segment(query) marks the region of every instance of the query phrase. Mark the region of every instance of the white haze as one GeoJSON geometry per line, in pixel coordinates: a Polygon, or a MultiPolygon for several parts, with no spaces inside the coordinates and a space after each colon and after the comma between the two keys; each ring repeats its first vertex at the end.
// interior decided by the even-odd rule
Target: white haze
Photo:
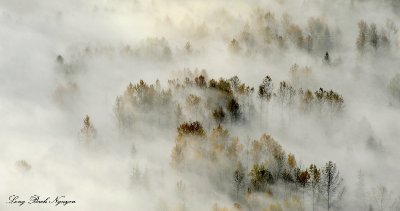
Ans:
{"type": "Polygon", "coordinates": [[[113,109],[116,97],[122,94],[129,82],[138,83],[140,79],[153,84],[158,78],[163,88],[167,88],[167,80],[179,77],[184,68],[206,70],[210,78],[229,78],[236,75],[245,83],[256,88],[266,75],[271,75],[276,88],[281,80],[290,80],[289,68],[296,63],[301,67],[308,66],[312,71],[311,79],[304,86],[314,91],[321,87],[327,90],[333,89],[343,96],[345,106],[340,118],[307,117],[294,113],[282,124],[278,108],[273,109],[263,129],[258,123],[259,119],[250,120],[256,123],[227,129],[244,140],[248,137],[258,139],[264,131],[270,134],[305,167],[312,163],[322,166],[330,160],[336,163],[346,187],[342,210],[356,210],[358,173],[364,174],[366,195],[370,194],[372,188],[382,185],[392,191],[392,198],[400,197],[400,108],[388,91],[389,81],[400,71],[399,34],[392,34],[389,53],[373,53],[360,56],[355,45],[358,32],[357,23],[361,20],[376,24],[379,31],[390,19],[398,25],[400,17],[390,4],[379,1],[315,0],[234,1],[124,0],[51,1],[47,0],[0,0],[0,188],[0,210],[160,210],[164,203],[172,210],[182,202],[176,190],[176,182],[183,181],[186,187],[185,205],[188,210],[210,210],[214,204],[231,207],[235,201],[230,195],[215,191],[210,181],[194,174],[177,172],[170,167],[171,151],[175,143],[176,126],[167,125],[162,129],[137,125],[141,128],[129,141],[121,140],[113,109]],[[290,45],[282,51],[275,46],[250,53],[235,54],[229,51],[228,43],[239,34],[246,24],[253,28],[252,15],[256,8],[272,11],[279,23],[283,14],[287,13],[293,22],[306,29],[309,17],[321,17],[340,41],[330,52],[333,65],[323,64],[324,53],[308,54],[290,45]],[[65,206],[53,206],[33,205],[20,207],[4,203],[14,194],[27,198],[32,195],[51,196],[64,195],[78,203],[65,206]],[[165,39],[171,50],[171,60],[165,59],[150,50],[136,56],[122,54],[121,50],[128,45],[136,49],[148,49],[148,38],[165,39]],[[78,134],[87,113],[98,132],[97,144],[88,149],[79,144],[78,134]],[[66,63],[71,65],[72,74],[65,74],[55,62],[58,55],[62,55],[66,63]],[[141,185],[132,185],[131,176],[134,167],[146,176],[141,185]],[[382,151],[368,148],[367,141],[371,136],[382,143],[382,151]],[[15,165],[18,160],[24,160],[33,167],[27,172],[22,171],[15,165]],[[187,41],[191,42],[195,52],[189,56],[183,52],[187,41]],[[70,82],[76,84],[77,90],[71,91],[70,82]],[[68,87],[61,93],[56,90],[61,86],[68,87]],[[93,53],[84,53],[88,46],[93,53]],[[133,144],[137,153],[131,153],[133,144]]]}

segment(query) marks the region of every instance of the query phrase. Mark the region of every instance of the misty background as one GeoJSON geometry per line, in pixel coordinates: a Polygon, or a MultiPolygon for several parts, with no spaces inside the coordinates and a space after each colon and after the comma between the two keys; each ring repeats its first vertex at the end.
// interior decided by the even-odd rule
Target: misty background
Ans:
{"type": "MultiPolygon", "coordinates": [[[[129,83],[136,84],[141,80],[153,85],[158,79],[162,89],[168,90],[170,80],[207,74],[208,80],[238,76],[241,82],[256,89],[250,98],[255,112],[239,124],[224,124],[230,135],[238,137],[245,147],[248,139],[259,139],[264,132],[270,134],[286,152],[294,154],[298,165],[306,168],[312,163],[323,167],[329,160],[334,162],[344,180],[345,191],[338,210],[399,210],[400,184],[400,153],[400,95],[399,44],[398,24],[400,19],[398,1],[346,0],[325,1],[321,0],[226,1],[140,0],[66,1],[42,1],[0,0],[0,167],[0,199],[5,203],[13,193],[26,199],[35,194],[45,197],[63,195],[78,203],[65,206],[41,205],[18,206],[2,203],[0,210],[210,210],[216,205],[231,209],[236,201],[234,195],[221,191],[214,177],[205,177],[195,171],[178,171],[171,166],[171,152],[174,148],[178,125],[167,114],[175,112],[176,107],[161,108],[161,113],[136,111],[135,121],[128,136],[121,133],[115,111],[116,98],[124,93],[129,83]],[[322,115],[313,110],[310,115],[303,114],[294,108],[286,108],[274,101],[261,109],[257,91],[266,74],[271,77],[276,91],[280,81],[289,81],[295,89],[334,90],[343,97],[344,105],[340,114],[322,115]],[[379,42],[360,45],[360,21],[365,21],[368,28],[375,24],[379,42]],[[80,132],[87,114],[98,134],[89,146],[81,143],[80,132]],[[384,201],[376,199],[384,186],[384,201]],[[312,36],[312,46],[307,40],[307,35],[312,36]],[[296,74],[291,70],[297,64],[296,74]]],[[[216,126],[207,124],[206,110],[194,112],[185,109],[183,120],[188,121],[202,121],[207,134],[216,126]]],[[[188,94],[197,94],[204,100],[208,94],[192,89],[180,92],[172,91],[173,102],[183,105],[188,94]]],[[[267,198],[251,210],[273,210],[268,204],[274,198],[267,198]]],[[[310,201],[302,200],[303,205],[292,210],[312,210],[310,201]]],[[[229,187],[231,175],[222,183],[229,187]]],[[[243,206],[244,211],[252,206],[243,206]]],[[[327,209],[322,205],[319,210],[327,209]]]]}

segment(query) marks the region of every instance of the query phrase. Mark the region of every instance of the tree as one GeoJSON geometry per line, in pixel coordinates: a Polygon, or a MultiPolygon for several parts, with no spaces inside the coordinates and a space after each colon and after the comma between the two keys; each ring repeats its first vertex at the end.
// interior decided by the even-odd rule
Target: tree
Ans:
{"type": "Polygon", "coordinates": [[[371,192],[372,202],[373,202],[375,206],[372,206],[378,211],[382,211],[391,209],[388,207],[392,206],[396,206],[395,202],[396,203],[392,197],[394,196],[393,192],[388,190],[385,186],[381,185],[376,186],[378,187],[373,188],[371,192]]]}
{"type": "Polygon", "coordinates": [[[265,191],[266,185],[269,184],[273,184],[274,182],[273,176],[269,170],[264,167],[266,166],[262,165],[254,164],[252,169],[250,173],[251,179],[251,183],[253,190],[258,191],[265,191]]]}
{"type": "Polygon", "coordinates": [[[312,201],[313,209],[314,211],[315,199],[315,194],[318,189],[320,182],[320,170],[315,166],[317,165],[311,164],[308,170],[310,175],[310,184],[312,191],[312,201]]]}
{"type": "Polygon", "coordinates": [[[313,50],[313,40],[311,36],[312,35],[308,35],[305,39],[305,46],[307,51],[310,52],[313,50]]]}
{"type": "Polygon", "coordinates": [[[283,150],[281,145],[269,135],[265,134],[263,134],[260,139],[260,141],[266,148],[267,152],[269,152],[269,156],[272,156],[273,159],[269,166],[269,168],[274,178],[279,178],[279,176],[281,176],[282,171],[287,160],[285,151],[283,150]]]}
{"type": "Polygon", "coordinates": [[[228,102],[227,106],[227,110],[229,111],[231,118],[231,122],[233,122],[239,120],[241,115],[240,108],[240,106],[238,102],[233,98],[228,102]]]}
{"type": "Polygon", "coordinates": [[[360,211],[361,210],[366,210],[367,208],[365,199],[365,185],[364,176],[361,170],[359,170],[358,175],[358,179],[356,185],[356,192],[355,192],[357,196],[357,203],[356,203],[360,211]]]}
{"type": "Polygon", "coordinates": [[[282,106],[291,104],[296,93],[295,89],[288,83],[286,81],[282,81],[281,80],[280,85],[278,92],[278,96],[282,104],[282,106]]]}
{"type": "Polygon", "coordinates": [[[287,32],[288,36],[291,41],[299,48],[303,48],[304,43],[304,39],[303,34],[301,29],[298,25],[292,24],[288,27],[287,32]]]}
{"type": "Polygon", "coordinates": [[[310,176],[307,170],[303,171],[301,171],[297,179],[300,184],[302,188],[306,188],[306,186],[307,186],[309,182],[310,176]]]}
{"type": "Polygon", "coordinates": [[[382,47],[383,49],[387,49],[386,50],[390,48],[390,42],[389,38],[387,34],[384,30],[382,30],[379,37],[380,43],[380,47],[382,47]]]}
{"type": "Polygon", "coordinates": [[[184,147],[180,144],[176,143],[175,146],[172,151],[171,156],[171,163],[170,163],[172,167],[177,168],[181,167],[184,160],[184,147]]]}
{"type": "Polygon", "coordinates": [[[209,82],[209,87],[215,89],[216,89],[222,93],[223,95],[224,93],[224,97],[228,96],[232,96],[232,92],[233,93],[231,88],[231,84],[227,81],[221,78],[219,81],[212,79],[209,82]]]}
{"type": "Polygon", "coordinates": [[[273,91],[273,85],[271,77],[267,75],[263,80],[259,86],[258,95],[260,99],[260,119],[262,124],[262,113],[263,115],[262,109],[263,105],[263,101],[267,101],[268,102],[271,100],[273,91]]]}
{"type": "Polygon", "coordinates": [[[313,44],[314,42],[313,50],[319,53],[321,53],[331,49],[333,45],[332,42],[331,34],[329,28],[322,18],[318,18],[310,17],[308,21],[308,27],[310,35],[314,40],[313,44]]]}
{"type": "Polygon", "coordinates": [[[226,146],[225,153],[227,157],[230,161],[237,161],[239,157],[241,150],[242,152],[243,147],[240,143],[239,138],[235,137],[233,137],[228,145],[226,146]]]}
{"type": "Polygon", "coordinates": [[[80,131],[80,136],[81,140],[87,143],[89,143],[96,137],[97,133],[96,129],[95,129],[90,120],[90,117],[87,115],[86,115],[83,120],[83,126],[80,131]]]}
{"type": "Polygon", "coordinates": [[[236,39],[232,39],[229,43],[229,48],[233,53],[237,53],[241,51],[241,48],[238,41],[236,39]]]}
{"type": "Polygon", "coordinates": [[[322,88],[314,92],[317,101],[320,107],[321,110],[325,104],[327,105],[330,112],[332,113],[337,112],[342,110],[344,106],[344,100],[342,96],[338,93],[332,90],[328,91],[326,91],[322,88]]]}
{"type": "Polygon", "coordinates": [[[163,49],[162,56],[163,56],[162,58],[166,60],[171,60],[172,56],[172,52],[169,46],[165,46],[163,49]]]}
{"type": "Polygon", "coordinates": [[[203,137],[205,136],[205,132],[200,122],[196,121],[194,122],[185,122],[180,125],[177,129],[178,131],[178,135],[182,135],[181,136],[185,135],[189,135],[203,137]]]}
{"type": "Polygon", "coordinates": [[[389,89],[391,94],[396,100],[400,100],[400,73],[398,73],[390,80],[389,85],[389,89]]]}
{"type": "Polygon", "coordinates": [[[231,85],[232,89],[232,90],[237,91],[239,90],[239,87],[241,83],[239,77],[235,75],[236,76],[234,76],[228,80],[231,85]]]}
{"type": "Polygon", "coordinates": [[[359,33],[357,39],[356,45],[359,52],[363,53],[365,49],[365,45],[367,41],[367,33],[368,27],[366,22],[362,20],[358,23],[359,33]]]}
{"type": "Polygon", "coordinates": [[[225,113],[222,107],[220,105],[218,108],[214,110],[212,114],[213,116],[213,117],[217,123],[217,124],[221,124],[224,121],[225,117],[225,113]]]}
{"type": "Polygon", "coordinates": [[[291,170],[292,168],[292,170],[297,167],[297,165],[295,157],[293,154],[289,153],[288,156],[288,164],[291,170]]]}
{"type": "Polygon", "coordinates": [[[193,52],[193,48],[190,42],[188,42],[190,41],[186,42],[185,47],[184,46],[186,53],[191,54],[193,52]]]}
{"type": "Polygon", "coordinates": [[[177,104],[175,111],[176,121],[176,122],[178,125],[181,120],[183,115],[182,113],[182,109],[180,105],[181,104],[177,104]]]}
{"type": "Polygon", "coordinates": [[[192,113],[194,113],[197,118],[197,116],[198,112],[200,103],[201,102],[201,98],[198,96],[191,94],[186,98],[186,102],[187,106],[191,112],[192,113]]]}
{"type": "Polygon", "coordinates": [[[292,173],[286,170],[285,169],[282,173],[281,178],[282,178],[284,182],[291,183],[293,183],[294,182],[293,175],[292,173]]]}
{"type": "Polygon", "coordinates": [[[205,78],[203,75],[199,75],[201,76],[196,77],[195,80],[196,85],[201,88],[205,88],[207,85],[205,78]]]}
{"type": "Polygon", "coordinates": [[[343,108],[344,100],[342,96],[338,93],[332,90],[328,91],[330,92],[326,92],[325,96],[329,106],[330,106],[331,111],[334,112],[341,111],[343,108]]]}
{"type": "Polygon", "coordinates": [[[324,61],[326,64],[330,64],[330,57],[328,51],[325,53],[324,60],[324,61]]]}
{"type": "Polygon", "coordinates": [[[191,94],[186,98],[186,103],[187,103],[189,107],[194,107],[198,106],[201,100],[202,99],[198,96],[191,94]]]}
{"type": "Polygon", "coordinates": [[[303,170],[305,171],[300,171],[298,176],[297,177],[297,181],[300,185],[302,189],[303,187],[303,202],[304,200],[304,193],[305,189],[309,183],[310,177],[311,177],[307,170],[303,170]]]}
{"type": "Polygon", "coordinates": [[[259,87],[258,95],[261,100],[266,100],[268,103],[271,99],[273,90],[273,85],[271,77],[267,75],[263,80],[259,87]]]}
{"type": "Polygon", "coordinates": [[[340,174],[336,167],[336,163],[335,165],[332,161],[329,161],[322,170],[321,169],[322,175],[320,185],[320,193],[325,200],[326,198],[328,211],[330,210],[333,205],[339,201],[340,201],[343,195],[344,191],[343,182],[343,178],[341,178],[340,174]]]}
{"type": "Polygon", "coordinates": [[[303,106],[303,110],[306,111],[310,111],[312,107],[312,105],[314,101],[314,97],[313,93],[309,90],[306,90],[304,93],[302,101],[303,106]]]}
{"type": "Polygon", "coordinates": [[[251,149],[248,151],[251,153],[253,161],[253,163],[258,164],[261,158],[262,153],[263,149],[263,146],[261,142],[257,140],[254,140],[251,145],[251,149]]]}
{"type": "Polygon", "coordinates": [[[378,49],[379,39],[379,38],[376,25],[374,24],[370,24],[369,30],[368,34],[369,40],[370,45],[376,50],[378,49]]]}
{"type": "Polygon", "coordinates": [[[211,152],[215,154],[214,158],[217,158],[226,148],[228,143],[229,135],[228,130],[223,127],[224,126],[218,125],[217,127],[213,128],[210,134],[208,139],[212,146],[210,148],[211,152]]]}
{"type": "Polygon", "coordinates": [[[243,185],[245,174],[244,169],[241,163],[239,162],[235,171],[234,172],[233,176],[236,192],[236,200],[238,200],[239,194],[239,192],[243,185]]]}

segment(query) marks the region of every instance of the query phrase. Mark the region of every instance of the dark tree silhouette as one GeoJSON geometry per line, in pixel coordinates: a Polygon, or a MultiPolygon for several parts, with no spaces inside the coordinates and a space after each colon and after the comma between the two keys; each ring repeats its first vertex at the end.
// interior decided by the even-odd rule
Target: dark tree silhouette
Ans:
{"type": "Polygon", "coordinates": [[[271,77],[267,75],[259,86],[258,93],[258,95],[260,99],[260,121],[262,126],[263,107],[263,102],[265,101],[269,102],[271,100],[273,92],[273,85],[271,77]]]}
{"type": "Polygon", "coordinates": [[[271,100],[273,89],[273,85],[271,77],[267,75],[263,80],[262,82],[259,86],[258,95],[261,100],[265,100],[269,102],[271,100]]]}
{"type": "Polygon", "coordinates": [[[217,123],[218,124],[220,124],[224,121],[225,117],[225,113],[222,107],[220,106],[219,108],[214,110],[212,114],[213,116],[213,117],[217,123]]]}
{"type": "Polygon", "coordinates": [[[238,102],[233,98],[228,102],[227,106],[227,110],[229,111],[231,118],[231,122],[234,122],[239,120],[241,115],[240,108],[240,106],[238,102]]]}
{"type": "Polygon", "coordinates": [[[324,62],[327,64],[330,64],[330,56],[328,52],[328,50],[325,54],[324,58],[324,62]]]}

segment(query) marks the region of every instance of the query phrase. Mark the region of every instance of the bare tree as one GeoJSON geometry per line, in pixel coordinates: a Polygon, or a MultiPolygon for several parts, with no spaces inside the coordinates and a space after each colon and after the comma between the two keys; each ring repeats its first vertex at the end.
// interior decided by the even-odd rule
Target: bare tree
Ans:
{"type": "Polygon", "coordinates": [[[320,193],[323,198],[326,199],[327,203],[327,207],[328,211],[339,201],[340,201],[344,193],[343,180],[340,175],[339,171],[337,170],[336,165],[331,161],[329,161],[322,170],[321,169],[322,175],[320,185],[320,193]]]}
{"type": "Polygon", "coordinates": [[[358,179],[356,185],[356,192],[355,192],[357,196],[357,204],[360,210],[366,210],[367,208],[365,199],[365,186],[364,175],[361,170],[359,170],[358,175],[358,179]]]}
{"type": "Polygon", "coordinates": [[[386,187],[382,185],[378,185],[378,186],[372,189],[371,194],[372,201],[374,204],[373,208],[375,208],[375,210],[382,211],[390,209],[391,208],[389,207],[394,205],[392,198],[392,197],[394,194],[390,191],[388,191],[386,187]]]}

